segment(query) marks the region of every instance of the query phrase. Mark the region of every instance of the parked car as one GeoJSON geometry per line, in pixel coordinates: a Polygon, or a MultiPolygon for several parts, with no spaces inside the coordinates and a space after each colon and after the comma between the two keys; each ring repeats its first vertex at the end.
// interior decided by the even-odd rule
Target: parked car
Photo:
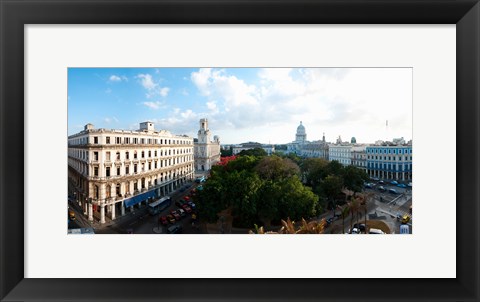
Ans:
{"type": "Polygon", "coordinates": [[[379,191],[384,192],[387,190],[382,186],[379,186],[378,189],[379,191]]]}
{"type": "Polygon", "coordinates": [[[185,205],[182,206],[183,210],[184,210],[188,213],[191,213],[192,211],[192,210],[189,206],[185,204],[185,205]]]}
{"type": "Polygon", "coordinates": [[[409,187],[412,187],[412,182],[410,182],[406,185],[409,187]]]}
{"type": "Polygon", "coordinates": [[[381,231],[383,230],[372,228],[370,228],[369,233],[370,234],[385,234],[385,232],[381,231]]]}
{"type": "Polygon", "coordinates": [[[176,219],[174,220],[180,220],[181,218],[181,217],[176,210],[171,210],[170,214],[176,219]]]}
{"type": "Polygon", "coordinates": [[[348,231],[350,232],[347,233],[352,234],[360,234],[360,230],[356,228],[354,228],[348,231]]]}
{"type": "Polygon", "coordinates": [[[355,228],[359,230],[361,231],[359,232],[365,232],[366,228],[365,224],[362,223],[360,224],[357,223],[353,225],[354,230],[355,228]]]}
{"type": "Polygon", "coordinates": [[[372,189],[373,188],[373,184],[369,183],[365,183],[364,186],[365,188],[369,188],[372,189]]]}
{"type": "Polygon", "coordinates": [[[376,177],[371,177],[373,178],[369,178],[374,181],[379,181],[380,179],[376,177]]]}
{"type": "Polygon", "coordinates": [[[389,189],[388,192],[392,194],[398,194],[398,192],[394,189],[389,189]]]}
{"type": "Polygon", "coordinates": [[[382,180],[380,180],[379,183],[380,184],[384,185],[386,183],[382,180]]]}
{"type": "Polygon", "coordinates": [[[178,212],[180,215],[180,216],[184,217],[186,214],[184,210],[183,209],[179,209],[178,212]]]}
{"type": "Polygon", "coordinates": [[[188,196],[186,196],[182,199],[187,202],[190,201],[190,197],[188,196]]]}
{"type": "Polygon", "coordinates": [[[398,184],[397,187],[403,188],[407,188],[408,187],[404,184],[398,184]]]}
{"type": "Polygon", "coordinates": [[[196,207],[196,206],[194,202],[190,201],[189,200],[188,204],[192,209],[193,211],[196,207]]]}
{"type": "Polygon", "coordinates": [[[183,228],[179,225],[173,225],[171,226],[167,229],[168,234],[169,233],[170,234],[181,233],[182,229],[183,228]]]}
{"type": "Polygon", "coordinates": [[[167,225],[168,223],[167,217],[165,216],[161,216],[160,219],[161,224],[163,225],[167,225]]]}
{"type": "Polygon", "coordinates": [[[176,222],[176,218],[175,220],[174,216],[170,215],[167,215],[167,219],[171,224],[172,222],[172,224],[176,222]]]}
{"type": "Polygon", "coordinates": [[[180,201],[176,201],[175,204],[175,205],[180,208],[186,203],[182,200],[178,200],[180,201]]]}
{"type": "Polygon", "coordinates": [[[398,182],[394,180],[395,181],[391,181],[390,184],[393,185],[398,185],[398,182]]]}

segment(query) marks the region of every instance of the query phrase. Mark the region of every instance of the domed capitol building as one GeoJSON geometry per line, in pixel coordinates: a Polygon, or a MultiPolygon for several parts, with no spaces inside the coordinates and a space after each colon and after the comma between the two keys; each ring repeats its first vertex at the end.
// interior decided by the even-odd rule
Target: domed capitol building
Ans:
{"type": "Polygon", "coordinates": [[[306,157],[312,157],[323,158],[328,160],[328,145],[325,141],[325,135],[323,135],[322,140],[314,141],[311,142],[307,141],[307,135],[305,127],[301,120],[296,132],[295,140],[287,145],[287,153],[294,153],[299,156],[306,157]]]}

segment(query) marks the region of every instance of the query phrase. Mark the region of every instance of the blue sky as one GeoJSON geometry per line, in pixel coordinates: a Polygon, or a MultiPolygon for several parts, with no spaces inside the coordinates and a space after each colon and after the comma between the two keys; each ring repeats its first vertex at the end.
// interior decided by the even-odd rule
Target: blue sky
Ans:
{"type": "Polygon", "coordinates": [[[376,140],[397,137],[412,138],[412,70],[408,68],[356,68],[352,69],[312,68],[68,68],[68,135],[80,132],[85,124],[92,123],[97,128],[137,130],[141,121],[154,121],[156,130],[164,129],[176,134],[185,134],[196,137],[199,118],[208,118],[211,132],[219,136],[222,144],[240,143],[248,141],[256,141],[262,143],[287,143],[294,140],[296,128],[301,120],[306,128],[307,140],[320,140],[324,131],[327,141],[334,142],[339,135],[345,141],[355,136],[358,142],[370,143],[376,140]],[[384,127],[388,119],[389,128],[384,127]]]}

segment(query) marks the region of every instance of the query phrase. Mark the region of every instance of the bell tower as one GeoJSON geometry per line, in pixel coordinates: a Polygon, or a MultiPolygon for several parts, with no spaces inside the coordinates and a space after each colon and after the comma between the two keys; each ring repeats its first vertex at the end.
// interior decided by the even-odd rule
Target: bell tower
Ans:
{"type": "Polygon", "coordinates": [[[200,118],[199,125],[200,127],[198,131],[198,142],[201,143],[205,144],[210,142],[210,135],[211,137],[210,131],[208,128],[208,120],[205,118],[201,119],[200,118]]]}

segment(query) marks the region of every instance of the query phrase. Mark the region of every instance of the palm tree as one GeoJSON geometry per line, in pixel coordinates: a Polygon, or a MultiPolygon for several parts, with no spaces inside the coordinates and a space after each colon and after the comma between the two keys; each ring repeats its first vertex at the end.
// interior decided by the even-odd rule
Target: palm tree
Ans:
{"type": "Polygon", "coordinates": [[[347,217],[349,213],[349,209],[348,204],[346,204],[344,205],[339,207],[341,211],[342,223],[342,235],[345,231],[345,224],[344,226],[345,221],[344,221],[346,216],[347,217]]]}
{"type": "Polygon", "coordinates": [[[357,194],[360,199],[360,206],[364,211],[364,222],[366,228],[367,222],[367,213],[368,207],[370,200],[374,195],[373,193],[369,193],[366,192],[362,193],[357,193],[357,194]]]}
{"type": "Polygon", "coordinates": [[[258,228],[255,224],[255,231],[250,230],[249,233],[252,234],[320,234],[324,233],[324,231],[326,224],[325,220],[317,221],[306,222],[306,220],[302,218],[300,227],[296,227],[294,221],[291,221],[289,217],[287,220],[288,221],[282,220],[282,227],[279,231],[275,232],[270,231],[266,233],[263,227],[258,228]]]}
{"type": "Polygon", "coordinates": [[[353,228],[353,224],[354,216],[356,213],[357,217],[357,224],[358,222],[358,215],[360,204],[360,203],[357,198],[353,198],[349,203],[349,208],[351,215],[351,231],[353,228]]]}

